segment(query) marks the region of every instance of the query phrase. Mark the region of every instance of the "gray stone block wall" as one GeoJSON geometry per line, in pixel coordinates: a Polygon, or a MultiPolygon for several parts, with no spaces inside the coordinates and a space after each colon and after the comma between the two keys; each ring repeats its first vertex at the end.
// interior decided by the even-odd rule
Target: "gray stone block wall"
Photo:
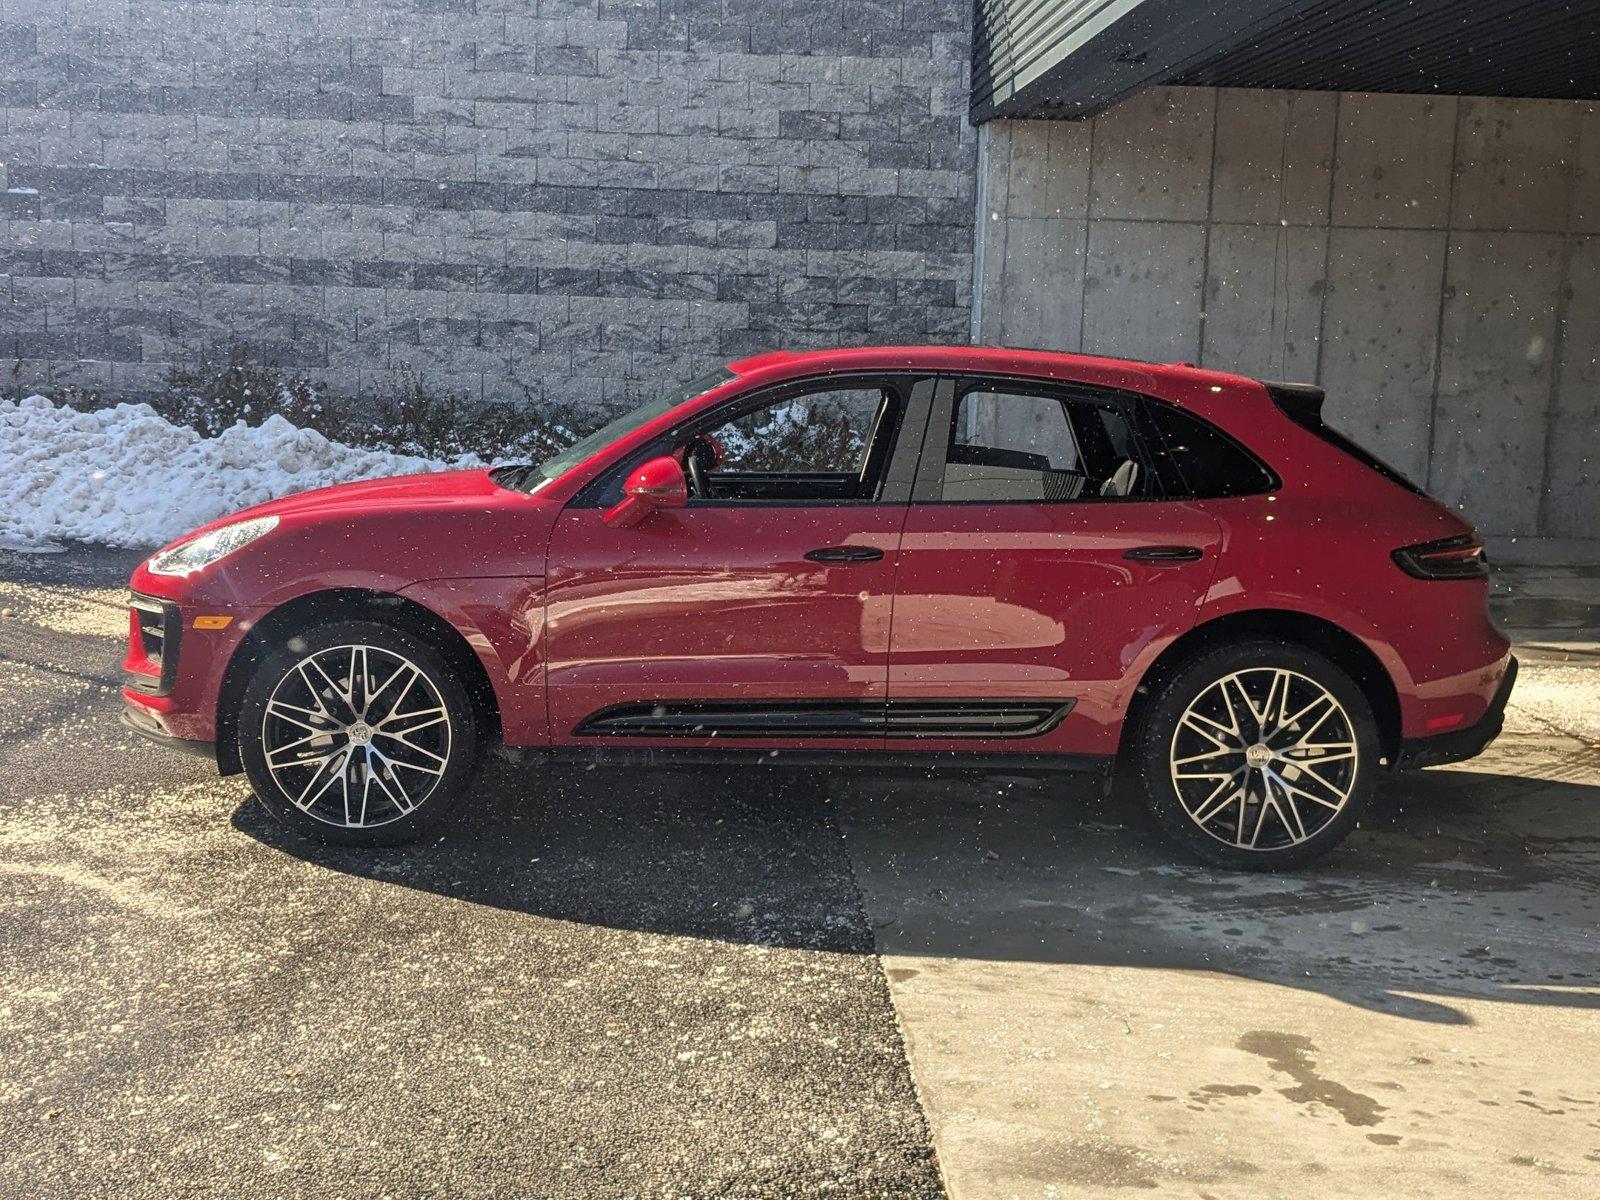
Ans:
{"type": "Polygon", "coordinates": [[[979,334],[982,340],[1162,360],[1184,360],[1255,376],[1320,382],[1327,389],[1329,418],[1495,535],[1600,539],[1600,106],[1562,101],[1179,88],[1151,90],[1088,122],[990,122],[985,131],[979,334]]]}
{"type": "Polygon", "coordinates": [[[966,339],[971,299],[975,133],[967,124],[969,3],[943,0],[0,0],[0,386],[63,384],[133,395],[160,385],[172,365],[224,359],[232,345],[325,381],[337,395],[382,394],[402,385],[403,370],[476,398],[533,396],[582,403],[624,403],[749,351],[858,343],[966,339]]]}

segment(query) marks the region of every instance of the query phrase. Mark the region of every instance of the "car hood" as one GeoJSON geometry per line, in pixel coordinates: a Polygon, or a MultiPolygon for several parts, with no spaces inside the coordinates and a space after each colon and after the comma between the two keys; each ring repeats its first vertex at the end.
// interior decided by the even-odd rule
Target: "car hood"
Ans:
{"type": "Polygon", "coordinates": [[[487,517],[503,507],[545,507],[529,493],[509,490],[494,482],[492,467],[474,467],[468,470],[439,470],[420,475],[393,475],[301,491],[223,515],[168,541],[155,554],[227,525],[256,517],[277,517],[286,529],[313,525],[370,525],[390,517],[402,521],[431,514],[446,518],[469,514],[487,517]]]}
{"type": "Polygon", "coordinates": [[[484,509],[493,507],[497,501],[515,497],[527,503],[529,494],[509,491],[494,482],[491,468],[468,469],[376,478],[298,492],[228,513],[194,528],[165,544],[161,549],[179,545],[214,529],[247,519],[275,516],[286,523],[300,524],[328,520],[346,521],[373,516],[444,510],[484,509]]]}
{"type": "Polygon", "coordinates": [[[548,530],[561,504],[498,485],[485,468],[366,480],[294,494],[238,511],[184,534],[173,546],[216,528],[251,518],[277,517],[279,524],[270,534],[249,543],[205,569],[189,577],[156,576],[148,571],[148,559],[136,570],[132,587],[152,594],[239,606],[271,605],[305,591],[346,586],[394,592],[423,579],[540,575],[548,530]]]}
{"type": "Polygon", "coordinates": [[[339,516],[383,510],[452,506],[486,500],[505,491],[492,480],[489,468],[471,469],[380,478],[331,486],[293,494],[257,505],[222,518],[217,524],[243,519],[275,515],[281,517],[326,515],[339,516]]]}

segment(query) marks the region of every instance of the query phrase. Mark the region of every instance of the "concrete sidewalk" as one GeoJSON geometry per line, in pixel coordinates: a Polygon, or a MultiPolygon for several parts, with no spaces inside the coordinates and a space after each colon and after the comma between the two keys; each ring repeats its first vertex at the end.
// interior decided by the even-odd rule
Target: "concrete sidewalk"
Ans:
{"type": "Polygon", "coordinates": [[[1387,781],[1373,820],[1325,862],[1300,875],[1263,878],[1186,866],[1130,812],[1023,780],[837,783],[842,821],[949,1191],[958,1199],[1109,1196],[1133,1189],[1192,1197],[1600,1195],[1600,971],[1600,669],[1533,660],[1523,671],[1507,734],[1479,761],[1387,781]]]}

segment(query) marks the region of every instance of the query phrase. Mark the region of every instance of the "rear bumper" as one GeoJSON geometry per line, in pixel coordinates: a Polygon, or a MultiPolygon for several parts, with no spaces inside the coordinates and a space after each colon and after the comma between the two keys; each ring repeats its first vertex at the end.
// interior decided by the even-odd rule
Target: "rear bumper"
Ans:
{"type": "Polygon", "coordinates": [[[1471,727],[1428,737],[1403,740],[1395,763],[1396,769],[1411,769],[1467,760],[1479,755],[1502,732],[1505,711],[1518,671],[1516,657],[1511,657],[1501,682],[1483,717],[1471,727]]]}

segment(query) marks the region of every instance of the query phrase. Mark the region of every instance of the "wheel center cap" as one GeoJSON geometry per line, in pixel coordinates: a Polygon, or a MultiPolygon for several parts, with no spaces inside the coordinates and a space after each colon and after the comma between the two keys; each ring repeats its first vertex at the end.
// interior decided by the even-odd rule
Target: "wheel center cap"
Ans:
{"type": "Polygon", "coordinates": [[[346,732],[352,745],[363,746],[370,744],[373,738],[374,732],[371,726],[364,721],[358,721],[347,728],[346,732]]]}
{"type": "Polygon", "coordinates": [[[1266,766],[1273,758],[1273,752],[1263,743],[1257,743],[1247,748],[1245,754],[1247,764],[1251,767],[1258,768],[1266,766]]]}

